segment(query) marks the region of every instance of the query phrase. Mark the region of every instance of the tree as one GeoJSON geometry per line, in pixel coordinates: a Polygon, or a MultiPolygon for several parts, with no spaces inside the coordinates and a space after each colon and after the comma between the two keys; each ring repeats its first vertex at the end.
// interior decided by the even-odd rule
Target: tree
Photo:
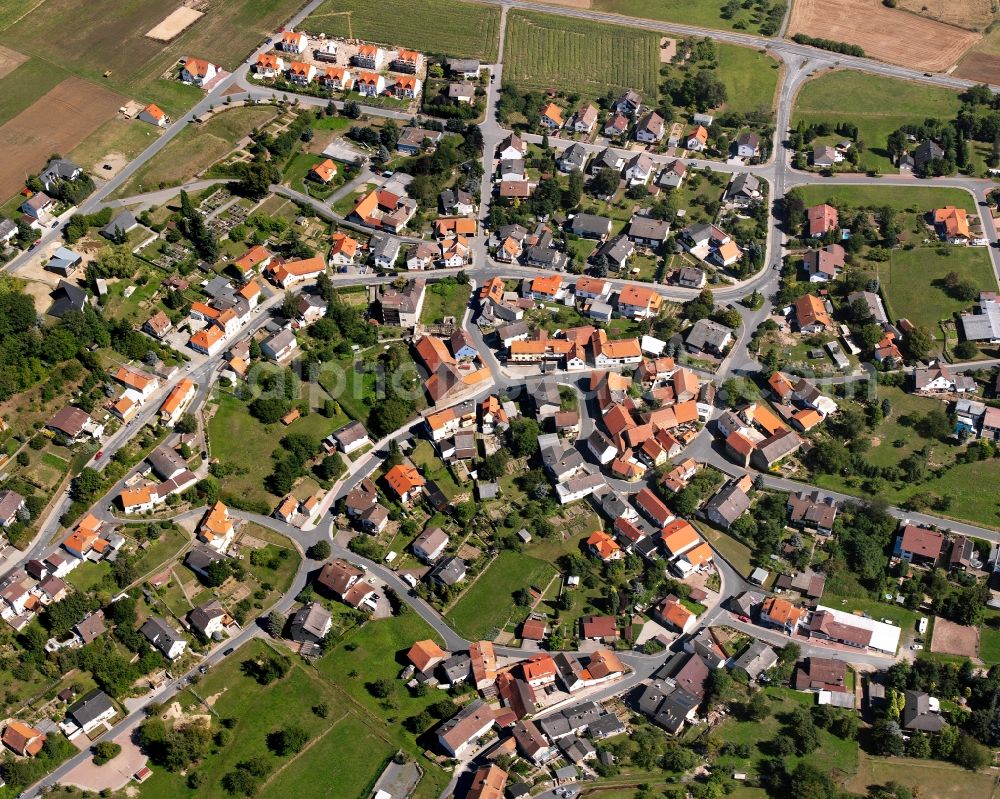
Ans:
{"type": "Polygon", "coordinates": [[[978,347],[974,341],[966,339],[957,344],[954,349],[954,353],[960,360],[970,360],[976,356],[979,351],[978,347]]]}
{"type": "Polygon", "coordinates": [[[951,754],[952,759],[958,764],[970,770],[977,771],[987,767],[992,761],[992,752],[963,731],[959,735],[951,754]]]}
{"type": "Polygon", "coordinates": [[[325,560],[331,556],[331,545],[327,540],[323,539],[314,544],[309,548],[308,553],[309,557],[314,560],[325,560]]]}
{"type": "Polygon", "coordinates": [[[300,752],[309,740],[309,735],[303,728],[293,725],[273,732],[268,736],[267,743],[273,753],[282,757],[300,752]]]}
{"type": "Polygon", "coordinates": [[[770,715],[770,703],[763,691],[759,690],[753,693],[745,706],[747,716],[750,720],[757,721],[762,721],[770,715]]]}
{"type": "Polygon", "coordinates": [[[920,360],[926,357],[931,348],[933,341],[930,333],[925,327],[921,326],[911,331],[904,341],[908,350],[913,358],[920,360]]]}
{"type": "Polygon", "coordinates": [[[904,743],[902,733],[898,723],[888,719],[883,719],[876,722],[871,731],[871,741],[875,753],[884,756],[901,755],[904,750],[904,743]]]}
{"type": "Polygon", "coordinates": [[[249,773],[241,769],[236,769],[225,774],[222,779],[223,788],[231,795],[236,795],[253,796],[257,793],[258,787],[258,780],[249,773]]]}
{"type": "Polygon", "coordinates": [[[226,558],[211,562],[206,568],[202,580],[209,587],[217,587],[222,585],[229,577],[232,573],[232,568],[226,558]]]}
{"type": "Polygon", "coordinates": [[[271,611],[266,620],[266,630],[273,638],[280,638],[284,630],[287,620],[286,616],[276,611],[271,611]]]}
{"type": "Polygon", "coordinates": [[[540,433],[540,428],[535,420],[524,417],[518,417],[511,422],[510,427],[511,443],[514,454],[518,457],[530,456],[538,450],[538,437],[540,433]]]}
{"type": "Polygon", "coordinates": [[[392,680],[383,678],[368,684],[369,692],[375,697],[381,699],[387,698],[393,694],[395,686],[392,680]]]}
{"type": "Polygon", "coordinates": [[[189,434],[196,432],[198,425],[196,417],[190,413],[184,413],[175,425],[175,429],[178,433],[189,434]]]}
{"type": "Polygon", "coordinates": [[[122,747],[118,744],[111,741],[103,741],[96,744],[92,747],[94,765],[102,766],[122,752],[122,747]]]}

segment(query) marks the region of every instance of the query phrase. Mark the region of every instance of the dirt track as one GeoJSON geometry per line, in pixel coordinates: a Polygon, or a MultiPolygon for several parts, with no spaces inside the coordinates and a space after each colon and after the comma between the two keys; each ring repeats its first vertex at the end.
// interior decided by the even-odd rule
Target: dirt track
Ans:
{"type": "Polygon", "coordinates": [[[23,185],[26,172],[36,172],[42,169],[48,156],[53,153],[67,153],[104,122],[112,117],[125,99],[122,96],[82,79],[72,77],[64,80],[15,117],[0,127],[0,151],[5,155],[0,161],[0,196],[9,197],[17,193],[23,185]]]}
{"type": "Polygon", "coordinates": [[[888,62],[926,71],[946,71],[980,38],[979,34],[963,30],[900,10],[887,8],[878,0],[794,0],[788,34],[803,33],[811,36],[860,45],[868,56],[888,62]]]}

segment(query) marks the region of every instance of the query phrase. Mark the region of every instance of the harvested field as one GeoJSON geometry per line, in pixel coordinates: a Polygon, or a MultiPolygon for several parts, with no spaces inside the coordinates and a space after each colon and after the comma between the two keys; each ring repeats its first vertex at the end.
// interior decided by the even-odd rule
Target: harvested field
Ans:
{"type": "Polygon", "coordinates": [[[869,57],[925,71],[944,71],[957,62],[966,51],[981,38],[978,34],[918,16],[902,10],[886,8],[879,0],[798,0],[793,4],[789,25],[789,35],[799,33],[859,45],[869,57]]]}
{"type": "Polygon", "coordinates": [[[945,0],[900,0],[899,7],[915,14],[962,28],[975,31],[983,31],[993,20],[993,10],[991,0],[960,0],[956,3],[945,0]]]}
{"type": "Polygon", "coordinates": [[[983,52],[970,52],[960,63],[958,67],[952,74],[958,77],[974,81],[1000,85],[1000,56],[993,55],[983,52]]]}
{"type": "Polygon", "coordinates": [[[54,152],[67,153],[106,121],[115,115],[124,98],[99,86],[77,78],[67,78],[0,128],[0,149],[5,155],[0,161],[0,196],[7,197],[16,193],[23,184],[25,169],[33,171],[42,167],[47,157],[54,152]]]}
{"type": "Polygon", "coordinates": [[[930,647],[930,651],[934,653],[947,654],[973,658],[978,657],[979,649],[979,629],[974,626],[965,626],[954,623],[937,616],[934,621],[933,635],[930,647]]]}
{"type": "Polygon", "coordinates": [[[27,56],[4,46],[0,45],[0,77],[7,75],[27,60],[27,56]]]}
{"type": "Polygon", "coordinates": [[[179,34],[203,16],[203,13],[194,9],[182,6],[174,11],[153,28],[146,33],[146,37],[159,41],[168,42],[179,34]]]}

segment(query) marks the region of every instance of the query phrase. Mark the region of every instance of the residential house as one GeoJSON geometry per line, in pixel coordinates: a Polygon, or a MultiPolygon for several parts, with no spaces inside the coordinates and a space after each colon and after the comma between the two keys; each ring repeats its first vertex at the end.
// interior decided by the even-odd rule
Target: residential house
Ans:
{"type": "Polygon", "coordinates": [[[539,118],[539,122],[542,126],[552,130],[557,130],[563,127],[565,123],[563,118],[561,109],[553,103],[548,103],[542,110],[539,118]]]}
{"type": "Polygon", "coordinates": [[[940,732],[946,725],[946,720],[940,713],[940,703],[923,691],[907,690],[904,694],[904,706],[900,718],[900,724],[904,730],[931,733],[940,732]]]}
{"type": "Polygon", "coordinates": [[[760,179],[751,173],[741,172],[733,175],[724,194],[724,200],[738,207],[746,208],[760,201],[763,195],[760,186],[760,179]]]}
{"type": "Polygon", "coordinates": [[[687,169],[685,164],[679,160],[675,159],[664,166],[657,179],[657,185],[662,188],[679,188],[685,178],[687,169]]]}
{"type": "Polygon", "coordinates": [[[829,145],[821,144],[816,144],[813,148],[811,155],[811,159],[814,166],[821,168],[830,168],[843,161],[845,156],[835,148],[829,145]]]}
{"type": "Polygon", "coordinates": [[[589,135],[592,131],[598,119],[599,111],[591,102],[575,112],[569,121],[568,126],[573,132],[589,135]]]}
{"type": "Polygon", "coordinates": [[[757,682],[762,674],[774,667],[778,661],[778,656],[774,649],[764,641],[754,640],[746,649],[733,663],[732,668],[740,670],[747,674],[751,682],[757,682]]]}
{"type": "Polygon", "coordinates": [[[213,64],[205,60],[192,57],[187,57],[184,61],[180,75],[181,82],[189,83],[198,86],[203,86],[215,78],[218,73],[218,68],[213,64]]]}
{"type": "Polygon", "coordinates": [[[827,282],[835,279],[845,266],[846,253],[842,245],[832,244],[822,248],[807,251],[804,256],[804,263],[810,282],[827,282]]]}
{"type": "Polygon", "coordinates": [[[583,171],[586,165],[588,155],[587,151],[582,145],[574,143],[564,150],[557,161],[558,168],[561,172],[568,173],[576,170],[583,171]]]}
{"type": "Polygon", "coordinates": [[[953,206],[934,209],[933,216],[934,227],[941,239],[952,244],[968,244],[972,236],[969,225],[967,210],[953,206]]]}
{"type": "Polygon", "coordinates": [[[285,63],[282,57],[274,53],[262,53],[258,57],[253,67],[253,72],[263,78],[273,79],[285,71],[285,63]]]}
{"type": "Polygon", "coordinates": [[[295,642],[305,644],[321,644],[332,627],[332,617],[330,611],[319,602],[311,602],[302,606],[292,617],[289,629],[289,637],[295,642]]]}
{"type": "Polygon", "coordinates": [[[180,632],[171,627],[160,617],[150,616],[140,629],[140,633],[169,660],[174,660],[184,653],[188,643],[183,637],[180,632]]]}
{"type": "Polygon", "coordinates": [[[962,393],[975,391],[975,381],[969,376],[962,374],[954,374],[944,363],[926,368],[917,368],[914,372],[914,386],[916,392],[921,394],[962,393]]]}
{"type": "Polygon", "coordinates": [[[402,503],[408,504],[422,493],[426,484],[424,479],[420,473],[414,466],[406,464],[398,464],[390,469],[385,475],[386,482],[402,503]]]}
{"type": "Polygon", "coordinates": [[[704,126],[698,125],[688,135],[686,141],[686,149],[698,152],[702,152],[707,148],[708,136],[708,131],[704,126]]]}
{"type": "Polygon", "coordinates": [[[638,122],[634,134],[637,141],[649,144],[654,144],[660,142],[663,138],[665,131],[665,123],[663,117],[654,111],[650,111],[638,122]]]}
{"type": "Polygon", "coordinates": [[[663,296],[653,289],[645,286],[630,284],[622,288],[618,296],[617,306],[619,313],[623,316],[634,319],[646,319],[659,317],[662,306],[663,296]]]}
{"type": "Polygon", "coordinates": [[[688,333],[685,342],[686,349],[694,353],[709,353],[721,357],[733,340],[732,331],[726,327],[709,319],[705,318],[697,320],[688,333]]]}
{"type": "Polygon", "coordinates": [[[705,515],[711,523],[724,529],[728,529],[750,506],[750,500],[738,481],[733,481],[724,486],[705,506],[705,515]]]}
{"type": "Polygon", "coordinates": [[[337,448],[345,454],[349,455],[371,444],[371,440],[363,424],[355,420],[340,428],[329,436],[335,443],[337,448]]]}
{"type": "Polygon", "coordinates": [[[629,159],[625,166],[624,177],[628,185],[631,187],[642,185],[646,185],[652,177],[655,170],[655,165],[652,159],[645,151],[636,154],[629,159]]]}
{"type": "Polygon", "coordinates": [[[805,294],[796,299],[793,305],[796,320],[800,333],[809,334],[825,331],[833,326],[833,321],[824,301],[816,295],[810,294],[805,294]]]}
{"type": "Polygon", "coordinates": [[[450,537],[439,528],[435,527],[426,530],[417,537],[411,545],[415,556],[428,563],[434,563],[444,552],[450,541],[450,537]]]}
{"type": "Polygon", "coordinates": [[[235,622],[222,605],[219,600],[214,598],[193,608],[188,614],[189,623],[205,640],[219,640],[227,629],[235,622]]]}
{"type": "Polygon", "coordinates": [[[744,132],[739,135],[734,144],[735,150],[737,157],[746,158],[755,158],[759,156],[760,152],[760,139],[757,134],[750,132],[744,132]]]}
{"type": "Polygon", "coordinates": [[[839,222],[839,216],[837,210],[826,203],[806,208],[807,226],[807,232],[810,238],[819,238],[832,231],[837,229],[839,222]]]}
{"type": "Polygon", "coordinates": [[[495,722],[494,711],[481,700],[477,699],[459,710],[458,713],[439,727],[437,734],[439,744],[446,753],[455,758],[461,758],[472,748],[476,741],[491,730],[495,722]]]}
{"type": "Polygon", "coordinates": [[[17,755],[21,757],[33,757],[38,755],[41,751],[47,736],[42,731],[23,722],[11,719],[4,729],[1,737],[2,743],[17,755]]]}
{"type": "Polygon", "coordinates": [[[787,633],[793,634],[801,622],[805,620],[806,612],[803,608],[794,605],[787,600],[779,597],[769,597],[762,602],[760,610],[760,619],[763,624],[783,630],[787,633]]]}
{"type": "Polygon", "coordinates": [[[938,531],[923,527],[907,524],[903,528],[897,540],[898,557],[909,562],[930,567],[935,566],[940,558],[944,544],[944,535],[938,531]]]}
{"type": "Polygon", "coordinates": [[[579,213],[574,216],[571,222],[570,228],[572,233],[583,238],[593,239],[602,241],[610,234],[612,227],[612,221],[608,218],[585,213],[579,213]]]}
{"type": "Polygon", "coordinates": [[[616,112],[630,116],[636,115],[641,107],[642,101],[641,95],[635,90],[630,88],[623,93],[614,103],[613,108],[616,112]]]}
{"type": "Polygon", "coordinates": [[[284,329],[261,341],[261,353],[269,359],[279,363],[289,358],[298,348],[298,344],[294,332],[290,329],[284,329]]]}
{"type": "Polygon", "coordinates": [[[94,689],[68,708],[66,712],[66,719],[63,723],[68,729],[81,731],[89,736],[95,729],[109,721],[116,715],[117,711],[113,702],[109,696],[99,689],[94,689]]]}
{"type": "Polygon", "coordinates": [[[789,495],[787,506],[789,511],[789,524],[802,529],[813,530],[823,535],[831,535],[838,510],[838,506],[835,500],[829,496],[823,496],[819,490],[809,492],[801,492],[789,495]]]}
{"type": "Polygon", "coordinates": [[[365,69],[378,71],[382,69],[384,63],[385,55],[384,51],[380,47],[370,44],[361,44],[352,59],[354,64],[365,69]]]}
{"type": "Polygon", "coordinates": [[[374,594],[374,589],[368,582],[363,579],[365,573],[342,559],[334,559],[324,564],[316,580],[317,584],[339,600],[352,607],[357,608],[374,594]]]}

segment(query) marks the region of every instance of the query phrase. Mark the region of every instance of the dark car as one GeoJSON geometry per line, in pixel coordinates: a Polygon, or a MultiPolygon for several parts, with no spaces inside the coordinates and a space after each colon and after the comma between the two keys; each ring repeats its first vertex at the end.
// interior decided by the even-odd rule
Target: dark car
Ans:
{"type": "Polygon", "coordinates": [[[235,650],[235,648],[234,647],[230,647],[223,652],[223,656],[228,656],[232,654],[235,650]]]}

